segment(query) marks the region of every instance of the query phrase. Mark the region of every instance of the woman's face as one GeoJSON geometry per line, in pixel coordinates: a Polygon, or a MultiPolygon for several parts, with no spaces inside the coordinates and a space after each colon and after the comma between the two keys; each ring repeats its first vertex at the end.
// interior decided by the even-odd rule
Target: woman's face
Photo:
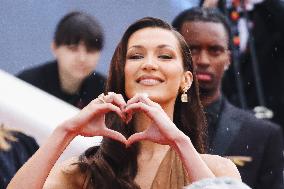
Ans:
{"type": "Polygon", "coordinates": [[[127,97],[129,98],[133,97],[136,93],[147,93],[152,100],[161,104],[168,103],[174,103],[177,96],[181,88],[191,85],[192,79],[192,75],[190,71],[185,72],[183,68],[183,62],[178,41],[174,34],[170,31],[159,28],[153,28],[149,27],[149,28],[142,29],[135,32],[129,37],[127,48],[125,70],[125,89],[127,97]]]}

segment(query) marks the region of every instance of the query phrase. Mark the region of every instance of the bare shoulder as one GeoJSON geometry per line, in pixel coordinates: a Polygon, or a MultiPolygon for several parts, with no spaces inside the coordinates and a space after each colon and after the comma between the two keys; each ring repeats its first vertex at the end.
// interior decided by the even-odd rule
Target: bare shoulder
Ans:
{"type": "Polygon", "coordinates": [[[202,154],[201,153],[201,157],[203,160],[211,170],[217,177],[226,176],[234,178],[241,180],[241,177],[239,172],[235,164],[229,159],[222,157],[218,155],[202,154]]]}
{"type": "Polygon", "coordinates": [[[77,164],[76,163],[78,162],[78,158],[72,158],[70,159],[65,161],[54,166],[51,171],[45,183],[43,188],[46,189],[64,188],[73,189],[77,188],[81,188],[84,184],[86,177],[85,175],[81,173],[79,168],[77,164]]]}

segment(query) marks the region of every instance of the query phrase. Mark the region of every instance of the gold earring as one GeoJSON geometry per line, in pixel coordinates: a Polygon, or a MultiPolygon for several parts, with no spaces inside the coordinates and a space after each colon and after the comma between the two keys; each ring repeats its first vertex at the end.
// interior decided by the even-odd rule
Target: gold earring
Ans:
{"type": "Polygon", "coordinates": [[[188,102],[188,98],[187,93],[188,88],[186,87],[183,88],[183,93],[181,95],[181,102],[185,102],[183,103],[188,102]]]}

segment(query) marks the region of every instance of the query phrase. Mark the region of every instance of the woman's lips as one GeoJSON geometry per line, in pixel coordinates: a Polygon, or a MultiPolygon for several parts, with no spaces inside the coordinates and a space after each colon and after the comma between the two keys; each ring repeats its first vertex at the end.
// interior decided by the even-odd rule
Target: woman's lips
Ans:
{"type": "Polygon", "coordinates": [[[163,80],[159,77],[151,75],[144,75],[140,77],[137,80],[138,83],[144,85],[149,86],[156,85],[163,82],[163,80]]]}
{"type": "Polygon", "coordinates": [[[139,82],[139,84],[150,86],[152,85],[156,85],[160,83],[161,83],[161,81],[154,79],[141,79],[139,82]]]}

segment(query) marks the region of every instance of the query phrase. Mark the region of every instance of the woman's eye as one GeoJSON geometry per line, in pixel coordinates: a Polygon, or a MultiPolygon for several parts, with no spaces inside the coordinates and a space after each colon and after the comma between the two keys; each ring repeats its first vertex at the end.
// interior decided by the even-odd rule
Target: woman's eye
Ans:
{"type": "Polygon", "coordinates": [[[140,59],[144,58],[143,55],[137,54],[132,55],[128,56],[129,59],[140,59]]]}
{"type": "Polygon", "coordinates": [[[158,57],[162,59],[172,59],[172,56],[170,55],[165,55],[167,54],[163,55],[159,55],[158,57]]]}

